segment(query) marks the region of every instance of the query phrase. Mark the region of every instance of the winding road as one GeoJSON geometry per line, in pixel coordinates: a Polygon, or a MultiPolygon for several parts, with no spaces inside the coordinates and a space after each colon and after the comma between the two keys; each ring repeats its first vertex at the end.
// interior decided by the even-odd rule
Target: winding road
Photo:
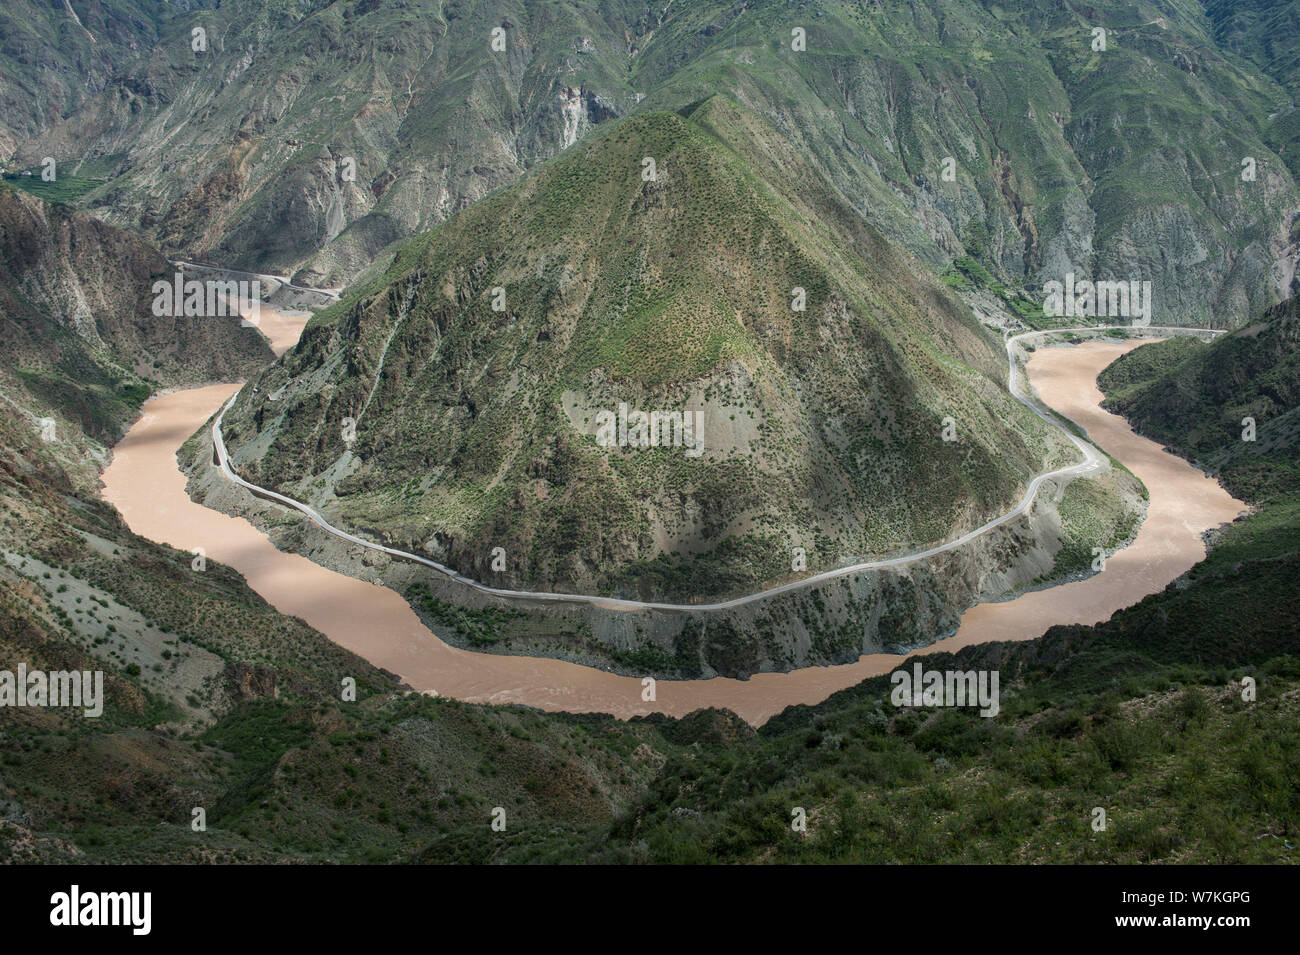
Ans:
{"type": "MultiPolygon", "coordinates": [[[[297,510],[327,532],[343,540],[398,558],[416,562],[436,570],[455,582],[495,597],[518,600],[579,603],[617,610],[655,610],[675,612],[712,612],[723,611],[856,573],[897,568],[958,548],[995,528],[1026,514],[1044,481],[1085,476],[1102,468],[1106,459],[1092,444],[1077,437],[1019,387],[1020,376],[1014,346],[1021,340],[1053,334],[1059,330],[1028,332],[1004,338],[1009,367],[1009,393],[1043,420],[1059,430],[1077,447],[1083,459],[1077,464],[1039,474],[1032,479],[1019,503],[1013,509],[950,541],[922,550],[891,558],[848,565],[732,599],[711,603],[682,604],[640,601],[592,595],[522,591],[492,587],[423,556],[378,544],[335,527],[309,505],[248,481],[232,470],[221,427],[226,413],[238,397],[239,391],[230,398],[214,421],[211,430],[213,445],[222,475],[257,495],[297,510]]],[[[1085,328],[1063,328],[1058,331],[1074,333],[1125,329],[1156,333],[1194,332],[1217,335],[1219,330],[1140,326],[1093,326],[1085,328]]]]}
{"type": "Polygon", "coordinates": [[[271,279],[283,286],[297,292],[312,293],[319,294],[336,301],[340,300],[340,292],[336,290],[323,289],[311,287],[299,286],[293,284],[287,276],[279,276],[266,273],[257,273],[198,263],[193,263],[180,260],[170,260],[169,264],[179,267],[248,276],[259,279],[271,279]]]}
{"type": "MultiPolygon", "coordinates": [[[[185,441],[223,408],[241,385],[228,383],[189,389],[151,398],[141,416],[114,449],[113,459],[103,474],[104,498],[118,509],[133,532],[190,553],[202,546],[210,560],[220,561],[243,575],[251,588],[282,613],[300,618],[334,643],[395,674],[413,689],[475,703],[520,704],[550,711],[612,714],[620,719],[657,713],[680,717],[705,707],[726,708],[756,726],[794,704],[816,704],[835,692],[896,669],[905,657],[885,653],[866,654],[849,663],[756,674],[745,680],[726,678],[657,681],[655,698],[647,700],[641,679],[555,658],[470,651],[447,644],[427,628],[400,593],[332,570],[300,554],[280,550],[250,521],[207,508],[188,497],[186,474],[178,467],[177,452],[185,441]]],[[[914,654],[952,651],[971,644],[1036,638],[1054,624],[1094,624],[1164,588],[1205,556],[1204,531],[1234,519],[1244,506],[1193,466],[1132,431],[1123,419],[1101,409],[1095,378],[1102,369],[1141,342],[1089,342],[1073,348],[1041,348],[1030,355],[1025,369],[1042,401],[1080,428],[1145,482],[1151,493],[1146,517],[1134,542],[1108,559],[1104,572],[1000,601],[977,604],[962,615],[959,629],[914,654]]]]}

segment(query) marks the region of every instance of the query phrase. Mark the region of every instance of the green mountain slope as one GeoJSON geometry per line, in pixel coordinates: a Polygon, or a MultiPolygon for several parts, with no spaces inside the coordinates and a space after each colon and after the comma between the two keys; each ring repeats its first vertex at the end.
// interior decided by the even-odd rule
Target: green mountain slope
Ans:
{"type": "Polygon", "coordinates": [[[110,180],[82,200],[115,223],[147,233],[166,249],[232,266],[298,272],[308,285],[340,284],[361,273],[388,244],[422,231],[577,141],[609,118],[635,111],[674,110],[721,92],[758,113],[799,151],[862,217],[936,270],[969,252],[1009,280],[1036,289],[1067,274],[1152,281],[1156,322],[1235,324],[1286,296],[1296,273],[1299,194],[1287,164],[1295,107],[1292,51],[1300,43],[1293,16],[1258,3],[1229,15],[1220,5],[1099,3],[1086,8],[946,0],[824,3],[805,10],[774,0],[738,4],[520,3],[515,0],[317,0],[303,5],[259,0],[236,7],[168,13],[153,48],[123,62],[103,92],[15,146],[15,161],[28,165],[49,154],[110,180]],[[213,41],[202,55],[190,49],[193,28],[205,28],[213,41]],[[504,29],[505,51],[492,49],[492,30],[504,29]],[[1096,28],[1106,29],[1106,50],[1093,50],[1096,28]],[[1245,158],[1254,159],[1255,178],[1241,179],[1245,158]],[[793,49],[793,30],[804,30],[805,49],[793,49]]]}
{"type": "MultiPolygon", "coordinates": [[[[1122,357],[1101,376],[1102,389],[1148,434],[1201,461],[1215,454],[1224,483],[1258,508],[1217,535],[1206,558],[1183,579],[1094,627],[1055,627],[1033,642],[978,646],[922,658],[926,669],[999,672],[1003,710],[992,720],[972,708],[895,708],[889,678],[873,678],[814,707],[791,707],[743,743],[702,741],[689,752],[671,756],[631,812],[578,834],[531,831],[497,844],[488,858],[499,863],[554,860],[627,863],[779,862],[970,863],[1293,863],[1300,826],[1300,741],[1293,706],[1300,680],[1300,612],[1294,596],[1300,573],[1300,510],[1296,506],[1293,435],[1279,425],[1298,407],[1294,383],[1296,300],[1274,309],[1248,330],[1205,344],[1174,340],[1145,346],[1122,357]],[[1268,423],[1251,453],[1225,455],[1223,435],[1244,406],[1268,423]],[[805,832],[791,826],[797,806],[808,820],[805,832]],[[1092,828],[1098,806],[1106,811],[1106,829],[1092,828]]],[[[419,858],[431,864],[483,858],[469,832],[435,839],[419,858]]]]}
{"type": "MultiPolygon", "coordinates": [[[[97,719],[61,707],[0,707],[0,862],[181,862],[195,864],[286,861],[381,862],[418,853],[434,832],[464,831],[503,805],[511,825],[579,828],[624,810],[661,764],[660,751],[672,747],[652,728],[603,719],[557,721],[519,709],[472,707],[410,694],[394,678],[265,603],[236,573],[213,561],[197,572],[190,555],[133,535],[78,468],[64,465],[62,448],[78,443],[103,452],[90,438],[61,431],[58,445],[45,444],[10,406],[0,400],[0,671],[99,670],[104,672],[105,709],[97,719]],[[347,679],[355,681],[356,703],[341,699],[347,679]],[[204,809],[206,830],[193,829],[194,809],[204,809]]],[[[96,404],[95,389],[88,388],[81,402],[96,404]]]]}
{"type": "Polygon", "coordinates": [[[62,707],[0,706],[0,859],[6,863],[166,861],[196,863],[300,860],[374,862],[419,852],[433,833],[464,829],[503,805],[512,825],[584,826],[626,808],[673,746],[655,729],[596,719],[556,722],[519,709],[490,709],[412,695],[393,677],[332,643],[297,619],[279,614],[227,567],[135,536],[99,494],[98,472],[114,439],[152,387],[247,374],[272,358],[256,331],[215,319],[167,319],[165,336],[150,328],[149,283],[166,261],[147,244],[87,216],[0,187],[0,340],[6,360],[0,371],[0,671],[102,670],[105,706],[97,718],[62,707]],[[48,441],[34,415],[51,417],[57,426],[48,441]],[[346,679],[355,681],[356,702],[342,700],[346,679]],[[194,830],[194,809],[204,809],[206,830],[194,830]]]}
{"type": "MultiPolygon", "coordinates": [[[[1230,547],[1268,515],[1267,509],[1232,529],[1191,577],[1097,627],[1056,628],[1037,642],[979,647],[926,659],[927,667],[1000,670],[1003,708],[995,720],[969,710],[897,710],[884,677],[838,694],[816,707],[792,708],[756,733],[726,712],[628,721],[465,704],[405,694],[393,679],[269,608],[220,564],[196,575],[185,555],[136,538],[0,404],[0,519],[7,555],[0,572],[0,667],[103,667],[112,705],[96,720],[38,707],[0,709],[0,857],[9,862],[820,862],[1289,862],[1300,822],[1300,753],[1293,704],[1300,681],[1295,545],[1258,560],[1230,547]],[[342,678],[357,679],[358,703],[340,700],[342,678]],[[790,826],[793,807],[804,808],[809,825],[803,834],[790,826]],[[1258,700],[1241,699],[1243,676],[1258,680],[1258,700]],[[1107,830],[1090,828],[1097,805],[1107,809],[1107,830]],[[206,832],[190,828],[196,807],[206,809],[206,832]],[[505,832],[490,829],[497,806],[505,809],[505,832]]],[[[1126,388],[1139,387],[1170,367],[1155,344],[1136,351],[1114,373],[1126,388]]]]}
{"type": "Polygon", "coordinates": [[[1291,95],[1291,101],[1268,115],[1265,141],[1287,164],[1294,177],[1300,175],[1300,110],[1296,101],[1300,94],[1300,48],[1294,40],[1300,31],[1300,8],[1286,0],[1210,0],[1204,4],[1207,15],[1213,24],[1216,43],[1247,59],[1280,84],[1291,95]]]}
{"type": "MultiPolygon", "coordinates": [[[[1296,553],[1300,551],[1300,299],[1294,298],[1267,311],[1258,322],[1206,345],[1178,349],[1172,341],[1151,347],[1147,361],[1136,362],[1144,348],[1115,363],[1100,380],[1111,407],[1131,418],[1136,429],[1173,448],[1218,478],[1229,490],[1257,508],[1249,520],[1225,528],[1208,560],[1193,572],[1211,583],[1221,575],[1239,581],[1245,601],[1252,585],[1262,588],[1281,573],[1285,591],[1294,593],[1296,553]]],[[[1215,631],[1188,623],[1187,634],[1198,641],[1215,640],[1215,631]]],[[[1281,622],[1257,635],[1263,641],[1295,624],[1281,622]]]]}
{"type": "Polygon", "coordinates": [[[1140,366],[1142,349],[1116,363],[1100,380],[1108,395],[1107,406],[1129,418],[1140,432],[1172,446],[1220,478],[1230,491],[1254,503],[1274,503],[1300,495],[1300,299],[1294,298],[1265,312],[1260,321],[1208,344],[1167,342],[1152,349],[1153,354],[1140,366]]]}
{"type": "Polygon", "coordinates": [[[624,121],[514,187],[487,198],[403,249],[390,271],[312,321],[298,347],[243,394],[227,417],[226,445],[249,478],[313,501],[345,526],[442,559],[473,577],[512,587],[678,598],[729,593],[790,574],[792,547],[808,551],[808,572],[945,539],[1002,512],[1046,461],[1069,458],[1059,437],[1006,393],[1004,348],[942,286],[852,213],[760,119],[715,97],[682,116],[656,112],[624,121]],[[630,409],[700,412],[702,449],[601,447],[599,415],[630,409]],[[497,546],[509,555],[504,573],[491,568],[497,546]],[[641,177],[645,157],[656,160],[657,180],[641,177]],[[798,287],[806,291],[806,310],[791,308],[798,287]],[[355,421],[355,443],[345,441],[343,419],[355,421]],[[493,311],[494,288],[503,290],[504,311],[493,311]]]}
{"type": "Polygon", "coordinates": [[[162,387],[244,377],[273,359],[272,352],[260,333],[232,318],[158,317],[151,312],[153,281],[171,278],[175,271],[149,243],[65,206],[50,204],[0,183],[0,346],[6,359],[0,371],[0,387],[12,409],[22,407],[26,416],[50,417],[97,441],[107,443],[117,438],[150,392],[162,387]]]}
{"type": "Polygon", "coordinates": [[[19,144],[86,106],[115,80],[119,68],[153,47],[159,37],[159,25],[175,13],[174,5],[154,0],[60,0],[51,4],[26,0],[9,0],[0,9],[0,160],[8,159],[19,144]]]}

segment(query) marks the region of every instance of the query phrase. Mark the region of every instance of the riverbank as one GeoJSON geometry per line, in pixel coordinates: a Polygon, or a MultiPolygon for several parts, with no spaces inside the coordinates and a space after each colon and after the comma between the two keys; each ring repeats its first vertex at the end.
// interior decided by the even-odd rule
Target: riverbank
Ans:
{"type": "MultiPolygon", "coordinates": [[[[679,717],[702,707],[726,707],[757,726],[789,705],[817,702],[836,691],[895,668],[904,658],[894,654],[870,654],[851,664],[757,674],[745,681],[724,678],[658,682],[654,701],[643,700],[642,680],[554,659],[476,653],[449,646],[427,629],[402,597],[391,590],[328,570],[299,555],[283,553],[247,521],[208,509],[190,500],[175,457],[178,447],[238,389],[233,383],[179,392],[150,401],[146,413],[116,448],[113,462],[104,474],[105,498],[119,509],[134,532],[188,551],[202,546],[207,556],[236,568],[256,591],[283,613],[298,616],[340,645],[397,674],[413,688],[473,702],[519,703],[547,710],[611,713],[622,718],[658,712],[679,717]]],[[[1202,532],[1232,519],[1245,507],[1186,462],[1132,432],[1123,420],[1102,410],[1095,376],[1112,361],[1141,342],[1038,349],[1029,359],[1027,374],[1043,400],[1087,430],[1090,438],[1130,468],[1150,489],[1149,515],[1132,546],[1111,557],[1101,575],[998,603],[980,604],[967,611],[956,634],[917,653],[945,651],[985,641],[1033,639],[1053,624],[1094,623],[1164,587],[1205,556],[1202,532]]]]}

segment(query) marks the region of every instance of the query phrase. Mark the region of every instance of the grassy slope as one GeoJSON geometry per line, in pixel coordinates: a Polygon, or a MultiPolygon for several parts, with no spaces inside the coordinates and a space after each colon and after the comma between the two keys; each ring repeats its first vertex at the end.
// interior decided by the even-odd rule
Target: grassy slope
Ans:
{"type": "MultiPolygon", "coordinates": [[[[407,694],[396,681],[294,619],[276,613],[233,572],[214,561],[194,571],[192,556],[132,535],[77,471],[69,475],[59,464],[74,439],[64,431],[57,445],[45,445],[9,406],[0,404],[0,542],[9,560],[0,563],[0,670],[104,670],[107,701],[103,717],[89,720],[72,710],[6,707],[0,711],[0,860],[105,862],[390,861],[418,853],[436,832],[470,831],[502,805],[513,828],[579,829],[625,808],[652,776],[668,746],[654,727],[622,725],[611,719],[555,720],[521,709],[473,707],[407,694]],[[358,703],[341,702],[343,679],[356,681],[358,703]],[[206,809],[207,832],[191,831],[192,809],[206,809]]],[[[95,447],[84,434],[74,440],[95,447]]]]}
{"type": "MultiPolygon", "coordinates": [[[[624,723],[400,696],[385,677],[300,627],[269,643],[257,637],[274,617],[220,566],[195,582],[184,559],[115,530],[102,515],[94,530],[130,554],[121,564],[159,593],[183,584],[188,601],[175,604],[207,648],[249,663],[229,682],[244,689],[213,724],[155,728],[179,715],[127,671],[110,669],[114,708],[99,723],[30,710],[0,713],[5,809],[0,850],[10,860],[615,861],[1291,862],[1300,832],[1300,738],[1293,712],[1300,693],[1300,633],[1293,595],[1300,559],[1275,543],[1268,558],[1223,561],[1230,534],[1186,587],[1174,586],[1096,628],[1057,628],[1035,642],[973,648],[926,660],[933,668],[998,668],[1003,712],[993,721],[966,711],[897,711],[889,704],[887,679],[870,680],[815,707],[792,708],[755,734],[729,714],[704,712],[678,722],[659,718],[624,723]],[[192,608],[196,584],[206,606],[234,624],[214,632],[192,608]],[[362,703],[337,702],[339,673],[359,678],[362,703]],[[208,807],[209,830],[197,835],[185,823],[194,804],[208,807]],[[1242,701],[1239,680],[1249,674],[1260,684],[1256,703],[1242,701]],[[808,834],[790,831],[795,806],[808,811],[808,834]],[[506,807],[507,831],[490,829],[491,810],[506,807]],[[1104,833],[1090,828],[1096,806],[1109,815],[1104,833]]],[[[77,665],[86,653],[28,590],[6,590],[2,647],[36,665],[77,665]]],[[[33,526],[31,498],[54,479],[25,482],[6,470],[5,507],[33,526]]],[[[1160,363],[1141,351],[1120,377],[1129,384],[1160,373],[1160,363]]],[[[101,561],[64,549],[68,569],[84,575],[101,561]]],[[[1255,527],[1268,508],[1232,533],[1255,527]]]]}
{"type": "Polygon", "coordinates": [[[305,269],[309,284],[333,284],[364,269],[384,245],[432,226],[561,149],[565,122],[556,103],[573,89],[588,97],[588,123],[637,110],[675,110],[720,90],[747,104],[798,147],[863,217],[936,269],[975,249],[1002,278],[1036,285],[1067,270],[1149,278],[1156,284],[1158,317],[1192,321],[1245,317],[1273,300],[1269,238],[1281,239],[1297,197],[1280,128],[1293,123],[1295,18],[1278,12],[1228,14],[1190,2],[1159,6],[1113,2],[1045,9],[1033,0],[990,5],[948,0],[825,3],[805,12],[782,2],[677,4],[652,10],[633,2],[518,4],[515,0],[285,3],[263,1],[169,16],[92,102],[62,119],[44,140],[20,143],[24,163],[52,152],[73,165],[89,159],[110,180],[84,200],[164,244],[238,266],[305,269]],[[189,51],[188,30],[198,23],[210,30],[214,47],[201,58],[189,51]],[[509,51],[496,55],[484,39],[503,21],[511,22],[509,51]],[[1242,156],[1256,156],[1265,172],[1249,186],[1236,178],[1242,156]],[[338,182],[337,163],[349,155],[359,161],[356,184],[338,182]],[[1090,51],[1090,30],[1100,24],[1111,30],[1106,53],[1090,51]],[[790,30],[808,30],[808,50],[790,50],[790,30]],[[957,160],[957,181],[940,178],[945,156],[957,160]],[[1203,252],[1226,245],[1239,251],[1234,260],[1203,252]]]}
{"type": "MultiPolygon", "coordinates": [[[[1220,478],[1259,507],[1257,513],[1227,529],[1187,579],[1094,627],[1056,627],[1036,642],[971,648],[925,660],[930,669],[999,669],[1003,714],[991,721],[968,710],[916,711],[892,708],[887,679],[871,680],[816,707],[788,709],[745,747],[701,748],[670,761],[635,810],[570,852],[601,861],[1294,862],[1300,827],[1300,730],[1293,713],[1300,691],[1300,618],[1293,593],[1300,574],[1300,519],[1292,471],[1294,446],[1277,427],[1269,427],[1270,441],[1247,456],[1227,455],[1220,478]],[[806,836],[790,830],[791,809],[803,806],[811,821],[806,836]],[[1258,700],[1242,700],[1242,677],[1258,681],[1258,700]],[[1105,833],[1090,828],[1096,806],[1109,814],[1105,833]]],[[[1177,340],[1137,349],[1102,375],[1103,389],[1142,427],[1192,457],[1220,452],[1225,440],[1216,425],[1251,407],[1265,420],[1285,420],[1294,409],[1295,302],[1271,311],[1252,335],[1227,337],[1209,346],[1177,340]],[[1170,387],[1187,399],[1171,403],[1170,387]]],[[[500,860],[551,858],[559,849],[548,841],[502,847],[500,860]]],[[[428,862],[456,857],[456,844],[443,840],[424,854],[428,862]]]]}
{"type": "MultiPolygon", "coordinates": [[[[58,418],[55,441],[45,443],[31,420],[10,401],[0,401],[0,670],[104,670],[107,701],[102,718],[88,720],[75,710],[5,707],[0,710],[0,861],[241,861],[289,859],[379,861],[417,852],[433,832],[469,827],[499,804],[514,824],[581,825],[610,816],[644,786],[658,762],[632,756],[644,740],[663,747],[658,731],[599,719],[550,722],[528,711],[475,708],[408,695],[394,678],[333,644],[298,620],[276,613],[230,569],[212,561],[195,570],[192,555],[136,537],[98,496],[96,462],[104,460],[106,440],[136,413],[147,388],[127,396],[92,374],[137,364],[134,340],[106,334],[119,315],[100,314],[106,341],[90,347],[37,301],[20,294],[21,271],[42,258],[8,217],[5,238],[24,246],[27,255],[1,262],[13,280],[0,304],[0,326],[11,335],[7,353],[20,363],[81,356],[80,373],[67,375],[57,393],[23,391],[23,377],[0,377],[6,395],[58,418]],[[189,828],[196,806],[208,813],[205,834],[189,828]],[[343,679],[355,680],[358,703],[341,701],[343,679]]],[[[71,228],[71,245],[87,248],[121,278],[129,277],[141,244],[56,210],[44,211],[71,228]]],[[[209,357],[239,350],[217,332],[209,357]]],[[[136,302],[128,282],[122,282],[128,316],[136,302]]]]}
{"type": "Polygon", "coordinates": [[[1300,8],[1283,0],[1209,0],[1204,5],[1218,44],[1249,61],[1278,82],[1293,98],[1291,108],[1279,109],[1269,117],[1264,140],[1285,161],[1293,176],[1300,176],[1300,111],[1295,108],[1294,98],[1300,93],[1300,59],[1295,38],[1300,31],[1300,8]]]}
{"type": "MultiPolygon", "coordinates": [[[[233,577],[212,564],[198,591],[184,556],[126,536],[85,495],[57,501],[66,487],[41,459],[41,447],[5,445],[3,483],[8,533],[27,530],[56,570],[30,587],[6,580],[1,630],[6,657],[50,666],[78,663],[87,651],[48,604],[64,573],[91,576],[170,626],[187,627],[186,653],[204,649],[263,672],[235,671],[229,684],[251,694],[196,741],[193,730],[158,731],[153,727],[188,715],[179,703],[163,701],[123,666],[111,665],[113,698],[129,705],[97,724],[27,711],[2,713],[4,851],[11,858],[64,858],[76,842],[94,858],[409,858],[442,833],[424,858],[809,859],[823,858],[1285,861],[1293,857],[1272,834],[1295,839],[1300,758],[1293,713],[1300,677],[1295,660],[1295,517],[1288,497],[1278,497],[1220,541],[1191,586],[1153,597],[1107,626],[1059,632],[1022,648],[967,651],[962,666],[996,659],[1017,692],[996,724],[959,713],[876,716],[882,685],[869,685],[778,719],[756,740],[725,716],[625,724],[399,698],[381,675],[271,614],[233,577]],[[353,709],[335,703],[338,673],[358,673],[365,703],[353,709]],[[1261,703],[1244,706],[1229,683],[1251,668],[1261,680],[1261,703]],[[505,836],[487,830],[487,809],[500,803],[521,808],[505,836]],[[817,809],[808,839],[787,831],[791,804],[817,809]],[[184,825],[196,795],[211,811],[206,841],[184,825]],[[81,523],[129,559],[92,553],[75,530],[81,523]],[[1114,824],[1104,836],[1085,827],[1093,805],[1107,806],[1114,824]],[[610,826],[601,817],[618,814],[653,779],[642,805],[610,826]],[[266,699],[271,680],[282,689],[282,703],[266,699]]],[[[1253,501],[1272,493],[1277,458],[1232,468],[1253,501]]],[[[23,432],[23,422],[5,419],[5,435],[23,432]]]]}
{"type": "Polygon", "coordinates": [[[230,414],[232,448],[274,428],[271,449],[249,465],[261,480],[307,496],[336,461],[352,469],[321,500],[347,524],[416,550],[435,537],[452,564],[485,580],[495,545],[514,555],[507,574],[491,577],[512,586],[609,589],[631,595],[693,596],[706,578],[716,594],[745,589],[787,573],[789,546],[812,543],[809,571],[937,539],[1004,508],[1024,480],[1058,450],[1039,423],[1004,392],[1001,348],[936,281],[851,212],[782,139],[756,116],[716,97],[679,114],[648,114],[617,123],[585,145],[409,244],[386,274],[312,322],[299,346],[258,383],[273,404],[246,395],[230,414]],[[576,391],[600,407],[680,408],[691,394],[708,400],[705,458],[669,451],[604,453],[565,418],[561,398],[576,391]],[[732,444],[727,430],[738,417],[757,424],[748,449],[732,444]],[[336,421],[358,417],[357,441],[347,456],[336,421]],[[650,184],[639,178],[642,156],[655,157],[663,178],[650,184]],[[961,442],[938,440],[947,414],[957,420],[961,442]],[[507,312],[490,311],[491,288],[507,289],[507,312]],[[807,312],[790,310],[791,288],[807,288],[807,312]],[[656,539],[656,524],[667,527],[668,546],[656,539]]]}

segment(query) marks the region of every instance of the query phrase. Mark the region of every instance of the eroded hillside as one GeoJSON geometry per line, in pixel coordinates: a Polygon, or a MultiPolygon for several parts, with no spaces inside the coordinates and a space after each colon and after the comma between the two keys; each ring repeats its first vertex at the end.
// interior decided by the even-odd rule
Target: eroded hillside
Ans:
{"type": "Polygon", "coordinates": [[[303,284],[339,286],[362,272],[392,243],[429,228],[616,118],[637,111],[675,109],[720,92],[742,102],[782,133],[863,218],[936,269],[967,253],[983,260],[1001,277],[1036,289],[1067,274],[1152,281],[1156,323],[1235,324],[1289,294],[1297,263],[1295,157],[1295,70],[1284,4],[1156,6],[1115,2],[1044,8],[1039,2],[831,2],[798,9],[778,0],[690,3],[521,4],[512,0],[323,0],[294,4],[262,0],[210,9],[157,11],[158,23],[83,11],[84,29],[33,31],[16,58],[103,60],[104,33],[126,46],[114,71],[51,98],[45,113],[24,117],[3,157],[24,168],[51,156],[90,190],[81,201],[114,223],[145,232],[164,247],[235,267],[298,273],[303,284]]]}
{"type": "Polygon", "coordinates": [[[241,396],[226,418],[226,442],[249,479],[311,501],[346,525],[402,548],[428,554],[472,576],[514,588],[680,599],[729,594],[802,571],[811,572],[944,540],[1003,511],[1033,473],[1071,458],[1059,436],[1006,393],[1004,347],[937,280],[850,211],[757,116],[715,97],[681,114],[653,113],[627,120],[518,185],[486,199],[402,250],[391,270],[312,322],[298,347],[241,396]],[[623,408],[693,418],[698,446],[637,447],[636,432],[601,435],[600,428],[623,408]],[[505,569],[493,566],[495,547],[506,553],[505,569]],[[803,568],[791,562],[794,547],[808,556],[803,568]]]}

